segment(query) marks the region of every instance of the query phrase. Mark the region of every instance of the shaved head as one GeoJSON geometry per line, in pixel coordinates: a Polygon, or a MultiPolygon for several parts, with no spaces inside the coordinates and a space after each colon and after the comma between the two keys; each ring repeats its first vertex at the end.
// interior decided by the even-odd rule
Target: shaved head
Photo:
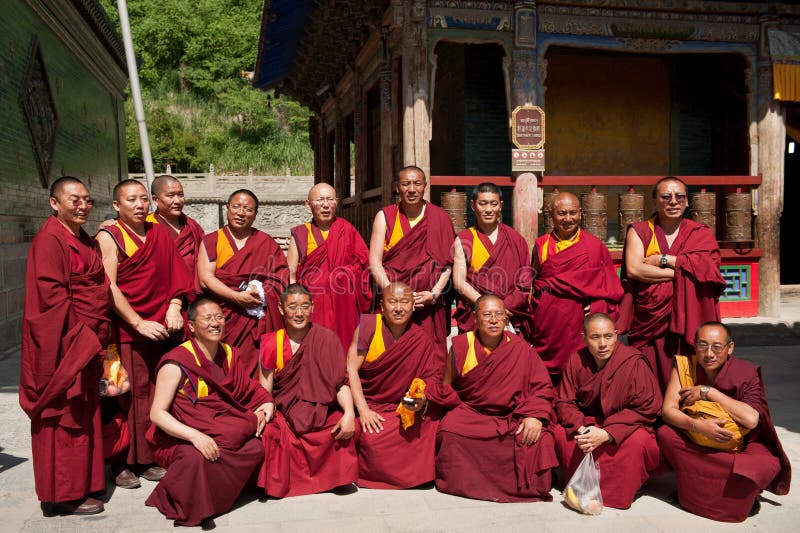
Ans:
{"type": "Polygon", "coordinates": [[[499,302],[505,309],[505,304],[502,298],[492,293],[487,293],[482,295],[475,301],[473,309],[476,313],[485,303],[495,301],[499,302]]]}
{"type": "Polygon", "coordinates": [[[62,192],[65,185],[72,184],[76,184],[85,186],[83,182],[79,179],[71,176],[64,176],[52,182],[50,189],[50,197],[57,198],[62,192]]]}
{"type": "Polygon", "coordinates": [[[605,322],[610,323],[613,329],[614,323],[610,316],[604,313],[596,312],[589,315],[584,319],[583,326],[584,332],[587,332],[592,324],[605,322]]]}
{"type": "Polygon", "coordinates": [[[166,186],[171,184],[176,183],[180,184],[179,180],[173,176],[169,175],[162,175],[155,178],[151,185],[151,195],[159,195],[166,186]]]}
{"type": "Polygon", "coordinates": [[[126,188],[130,186],[136,186],[140,187],[147,192],[145,186],[138,181],[134,179],[125,179],[116,184],[112,192],[112,197],[114,200],[121,201],[121,191],[126,188]]]}
{"type": "Polygon", "coordinates": [[[560,192],[554,196],[551,206],[551,213],[555,211],[560,204],[570,204],[580,209],[580,203],[578,197],[574,194],[570,192],[560,192]]]}
{"type": "Polygon", "coordinates": [[[392,282],[384,288],[382,294],[382,298],[386,298],[389,294],[390,295],[400,294],[404,292],[414,293],[410,286],[405,283],[401,282],[392,282]]]}
{"type": "Polygon", "coordinates": [[[308,200],[311,201],[315,200],[319,198],[336,198],[336,193],[333,187],[326,183],[318,183],[312,187],[309,191],[308,196],[308,200]]]}

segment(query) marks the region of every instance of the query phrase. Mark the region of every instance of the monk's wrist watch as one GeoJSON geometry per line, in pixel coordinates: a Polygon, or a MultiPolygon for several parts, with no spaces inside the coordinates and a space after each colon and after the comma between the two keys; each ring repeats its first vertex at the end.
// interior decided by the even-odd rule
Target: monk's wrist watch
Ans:
{"type": "Polygon", "coordinates": [[[704,386],[700,387],[700,398],[703,400],[707,400],[708,398],[707,396],[710,389],[711,388],[707,386],[704,386]]]}
{"type": "Polygon", "coordinates": [[[668,266],[667,255],[662,253],[659,263],[660,268],[665,268],[668,266]]]}

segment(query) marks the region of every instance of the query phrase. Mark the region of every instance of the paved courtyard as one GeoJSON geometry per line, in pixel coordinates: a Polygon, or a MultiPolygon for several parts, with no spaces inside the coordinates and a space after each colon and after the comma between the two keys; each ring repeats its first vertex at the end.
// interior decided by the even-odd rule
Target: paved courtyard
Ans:
{"type": "MultiPolygon", "coordinates": [[[[598,517],[581,516],[560,504],[560,494],[553,489],[554,503],[497,504],[460,498],[439,493],[432,487],[403,491],[352,490],[348,493],[328,493],[282,500],[266,500],[254,492],[241,497],[232,511],[216,519],[216,531],[299,532],[323,533],[340,532],[536,531],[562,533],[576,530],[601,532],[648,531],[707,533],[718,531],[800,531],[800,491],[797,487],[787,496],[762,495],[760,513],[741,524],[721,524],[692,515],[670,504],[666,498],[674,489],[674,478],[670,474],[648,482],[644,494],[626,511],[607,509],[598,517]]],[[[90,517],[42,517],[34,492],[28,420],[18,405],[17,392],[19,358],[13,357],[0,361],[0,531],[138,532],[175,531],[173,525],[158,512],[143,503],[156,484],[142,479],[142,488],[134,490],[110,489],[105,496],[106,512],[90,517]]],[[[774,421],[795,472],[800,472],[800,345],[744,347],[745,339],[740,338],[735,354],[762,366],[774,421]]],[[[215,487],[196,487],[196,489],[213,491],[215,487]]]]}

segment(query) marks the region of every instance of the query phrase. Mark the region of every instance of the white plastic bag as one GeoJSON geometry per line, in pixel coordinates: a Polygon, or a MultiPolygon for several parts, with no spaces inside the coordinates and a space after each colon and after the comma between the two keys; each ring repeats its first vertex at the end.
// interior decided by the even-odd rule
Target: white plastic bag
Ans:
{"type": "Polygon", "coordinates": [[[583,514],[598,515],[602,512],[603,506],[603,501],[600,486],[600,472],[599,467],[594,460],[592,453],[587,453],[570,480],[567,484],[563,494],[564,502],[570,507],[583,514]]]}

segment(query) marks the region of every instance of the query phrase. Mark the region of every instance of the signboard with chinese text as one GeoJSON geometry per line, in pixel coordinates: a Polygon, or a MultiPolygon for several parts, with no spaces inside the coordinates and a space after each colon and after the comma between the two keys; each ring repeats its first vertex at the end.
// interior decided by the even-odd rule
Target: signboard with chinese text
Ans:
{"type": "Polygon", "coordinates": [[[513,110],[511,117],[512,142],[518,149],[529,150],[541,149],[545,143],[545,113],[539,106],[519,106],[513,110]]]}
{"type": "Polygon", "coordinates": [[[535,150],[530,150],[512,149],[512,172],[529,172],[533,171],[538,172],[544,172],[545,168],[545,152],[543,149],[535,150]]]}

